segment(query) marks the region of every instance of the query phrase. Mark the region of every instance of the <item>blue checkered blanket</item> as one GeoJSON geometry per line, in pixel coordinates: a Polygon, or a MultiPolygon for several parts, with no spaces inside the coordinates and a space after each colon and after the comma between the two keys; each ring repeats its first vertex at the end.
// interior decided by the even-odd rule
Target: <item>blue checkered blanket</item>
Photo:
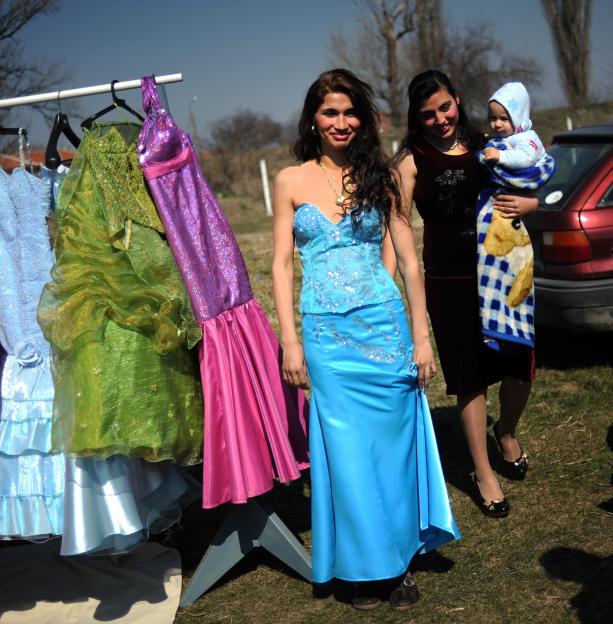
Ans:
{"type": "MultiPolygon", "coordinates": [[[[477,256],[478,286],[481,328],[486,344],[495,350],[508,351],[534,347],[534,313],[533,250],[528,233],[521,219],[506,219],[492,207],[495,194],[520,190],[533,190],[545,184],[555,171],[555,161],[547,154],[532,167],[512,170],[484,162],[483,153],[479,151],[478,156],[481,163],[489,169],[491,184],[480,193],[477,202],[477,256]]],[[[502,150],[507,148],[504,143],[493,138],[485,144],[502,150]]]]}

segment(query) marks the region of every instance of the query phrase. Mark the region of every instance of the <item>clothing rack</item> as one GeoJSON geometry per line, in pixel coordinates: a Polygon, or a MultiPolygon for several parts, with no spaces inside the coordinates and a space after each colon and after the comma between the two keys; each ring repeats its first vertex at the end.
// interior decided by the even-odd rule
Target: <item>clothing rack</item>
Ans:
{"type": "MultiPolygon", "coordinates": [[[[111,83],[105,84],[38,94],[17,97],[0,100],[0,108],[23,105],[33,104],[77,97],[106,93],[111,93],[111,83]]],[[[127,90],[140,88],[141,84],[140,79],[119,82],[115,82],[114,87],[115,91],[127,90]]],[[[161,76],[156,76],[155,80],[157,84],[166,84],[183,81],[183,75],[180,73],[161,76]]]]}
{"type": "MultiPolygon", "coordinates": [[[[255,548],[261,547],[267,550],[300,575],[310,582],[311,578],[311,557],[302,545],[272,509],[267,496],[262,496],[250,499],[245,504],[228,504],[226,516],[205,553],[181,599],[181,606],[185,607],[193,602],[213,585],[232,568],[249,552],[255,548]]],[[[48,102],[77,97],[111,92],[111,83],[100,85],[18,97],[0,100],[0,108],[48,102]]],[[[113,83],[115,91],[141,88],[140,79],[113,83]]],[[[184,81],[181,73],[162,76],[156,76],[155,80],[158,85],[184,81]]],[[[6,129],[4,133],[0,127],[0,134],[16,134],[15,129],[6,129]]]]}

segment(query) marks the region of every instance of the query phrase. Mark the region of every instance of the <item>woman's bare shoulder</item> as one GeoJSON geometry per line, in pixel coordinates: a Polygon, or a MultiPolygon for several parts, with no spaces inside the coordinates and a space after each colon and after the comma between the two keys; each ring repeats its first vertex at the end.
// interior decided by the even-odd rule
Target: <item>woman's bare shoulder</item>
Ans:
{"type": "Polygon", "coordinates": [[[295,183],[300,181],[308,169],[310,169],[310,161],[304,163],[300,163],[286,167],[280,170],[276,176],[276,181],[281,184],[286,183],[295,183]]]}
{"type": "Polygon", "coordinates": [[[395,162],[395,166],[397,170],[401,177],[408,175],[416,175],[416,167],[414,158],[413,154],[409,150],[405,150],[398,156],[395,162]]]}

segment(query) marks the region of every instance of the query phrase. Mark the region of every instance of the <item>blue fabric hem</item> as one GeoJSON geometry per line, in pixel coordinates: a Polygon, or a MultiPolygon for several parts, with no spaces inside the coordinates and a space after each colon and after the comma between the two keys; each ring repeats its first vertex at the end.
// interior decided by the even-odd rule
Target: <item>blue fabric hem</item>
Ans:
{"type": "Polygon", "coordinates": [[[328,582],[335,578],[343,581],[354,582],[363,582],[380,581],[393,579],[405,574],[410,564],[414,557],[436,550],[447,543],[461,539],[459,532],[456,534],[450,533],[448,529],[438,529],[442,533],[437,536],[439,539],[434,538],[427,543],[423,544],[417,548],[404,564],[400,567],[398,571],[385,576],[377,575],[370,577],[361,577],[351,578],[343,576],[339,576],[333,575],[325,580],[318,580],[312,579],[312,583],[323,584],[328,582]]]}
{"type": "Polygon", "coordinates": [[[5,538],[24,539],[39,539],[44,536],[61,535],[63,527],[63,492],[50,496],[37,495],[27,496],[0,496],[0,518],[5,519],[0,525],[0,535],[5,538]]]}
{"type": "Polygon", "coordinates": [[[504,334],[490,330],[482,329],[483,336],[496,342],[494,344],[486,342],[487,346],[497,351],[504,351],[504,345],[500,345],[499,342],[508,343],[512,343],[513,346],[524,346],[533,349],[534,347],[534,341],[507,334],[504,334]]]}

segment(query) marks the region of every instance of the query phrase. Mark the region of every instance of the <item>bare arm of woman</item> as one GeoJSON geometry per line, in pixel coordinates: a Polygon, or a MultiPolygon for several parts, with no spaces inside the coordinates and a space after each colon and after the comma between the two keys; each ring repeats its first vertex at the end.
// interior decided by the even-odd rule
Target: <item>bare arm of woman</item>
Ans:
{"type": "Polygon", "coordinates": [[[430,380],[436,373],[436,366],[430,340],[426,309],[426,301],[423,277],[419,264],[416,247],[410,222],[410,216],[415,178],[417,173],[412,155],[406,155],[397,167],[400,175],[402,205],[394,209],[390,221],[390,233],[398,264],[398,268],[403,280],[409,304],[414,347],[413,356],[413,361],[417,364],[419,371],[418,383],[421,388],[426,389],[430,380]]]}
{"type": "Polygon", "coordinates": [[[293,225],[294,211],[291,191],[295,177],[295,168],[291,167],[280,171],[275,180],[273,202],[273,254],[272,271],[273,291],[276,311],[280,327],[280,340],[283,356],[282,368],[284,381],[293,385],[303,387],[309,386],[303,348],[297,335],[294,313],[294,244],[293,225]]]}
{"type": "Polygon", "coordinates": [[[501,194],[494,197],[493,207],[500,212],[504,218],[514,219],[525,215],[538,209],[538,199],[533,197],[529,197],[506,194],[501,194]]]}
{"type": "Polygon", "coordinates": [[[382,249],[382,260],[388,272],[394,280],[397,268],[397,263],[396,256],[390,234],[389,229],[388,229],[383,240],[382,249]]]}

